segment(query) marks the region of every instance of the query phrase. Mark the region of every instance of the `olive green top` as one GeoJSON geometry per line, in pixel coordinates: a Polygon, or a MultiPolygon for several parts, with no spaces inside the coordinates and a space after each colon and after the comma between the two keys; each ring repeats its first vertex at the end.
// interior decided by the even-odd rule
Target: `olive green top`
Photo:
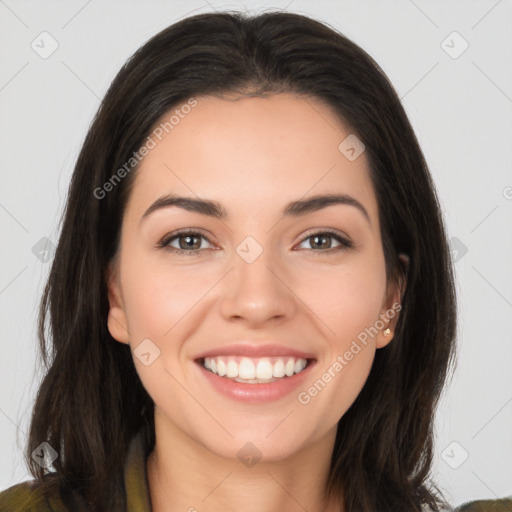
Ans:
{"type": "MultiPolygon", "coordinates": [[[[146,469],[146,455],[140,434],[131,442],[124,470],[124,483],[127,507],[124,512],[151,512],[151,508],[146,469]]],[[[82,511],[67,509],[59,496],[44,497],[39,484],[33,480],[15,485],[0,493],[0,512],[80,512],[82,511]]],[[[483,500],[467,503],[457,508],[454,512],[512,512],[512,497],[499,500],[483,500]]]]}
{"type": "MultiPolygon", "coordinates": [[[[0,512],[87,512],[88,508],[85,504],[71,510],[65,506],[60,496],[45,497],[41,491],[40,485],[35,479],[15,485],[0,493],[0,512]]],[[[131,442],[127,456],[124,471],[124,490],[126,498],[127,508],[122,510],[116,510],[111,512],[151,512],[151,508],[146,470],[146,454],[144,448],[142,435],[138,435],[131,442]]],[[[79,497],[73,496],[79,506],[84,501],[79,497]]]]}

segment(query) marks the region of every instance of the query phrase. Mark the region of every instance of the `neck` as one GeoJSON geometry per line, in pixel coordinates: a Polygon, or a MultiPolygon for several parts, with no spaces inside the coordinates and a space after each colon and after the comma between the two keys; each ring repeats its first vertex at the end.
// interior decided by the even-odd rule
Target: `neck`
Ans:
{"type": "Polygon", "coordinates": [[[327,480],[335,433],[331,432],[324,438],[283,459],[267,461],[263,458],[253,465],[246,465],[236,458],[231,459],[223,458],[179,431],[157,426],[155,447],[147,460],[147,473],[153,512],[225,512],[243,510],[247,512],[296,512],[344,512],[342,496],[327,504],[323,491],[327,480]]]}

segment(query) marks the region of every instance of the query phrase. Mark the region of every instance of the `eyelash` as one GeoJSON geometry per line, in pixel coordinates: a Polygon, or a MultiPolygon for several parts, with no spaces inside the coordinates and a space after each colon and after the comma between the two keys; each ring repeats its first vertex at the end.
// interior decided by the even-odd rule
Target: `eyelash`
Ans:
{"type": "MultiPolygon", "coordinates": [[[[191,256],[197,255],[204,249],[189,250],[173,248],[167,244],[181,236],[195,236],[203,238],[209,243],[213,243],[201,232],[189,230],[179,232],[173,233],[164,237],[161,241],[157,243],[157,248],[167,250],[170,252],[175,254],[191,256]]],[[[306,234],[308,235],[302,239],[299,245],[308,239],[315,236],[324,235],[330,236],[340,243],[341,245],[337,247],[332,247],[325,250],[306,249],[306,250],[319,255],[327,253],[334,253],[354,247],[354,244],[350,241],[340,236],[337,232],[330,230],[322,230],[306,234]]]]}

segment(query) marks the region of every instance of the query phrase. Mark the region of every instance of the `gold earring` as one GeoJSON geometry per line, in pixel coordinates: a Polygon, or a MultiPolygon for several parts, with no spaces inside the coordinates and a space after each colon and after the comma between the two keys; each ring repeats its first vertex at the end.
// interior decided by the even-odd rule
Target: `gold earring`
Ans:
{"type": "Polygon", "coordinates": [[[383,332],[384,336],[389,336],[391,334],[391,330],[388,328],[386,328],[383,332]]]}

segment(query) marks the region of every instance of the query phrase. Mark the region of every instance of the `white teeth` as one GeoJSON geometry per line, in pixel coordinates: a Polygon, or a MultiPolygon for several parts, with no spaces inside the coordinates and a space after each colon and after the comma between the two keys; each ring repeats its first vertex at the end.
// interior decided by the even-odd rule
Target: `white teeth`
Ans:
{"type": "Polygon", "coordinates": [[[291,376],[294,374],[295,368],[295,363],[294,359],[290,358],[287,362],[285,368],[285,373],[287,376],[291,376]]]}
{"type": "Polygon", "coordinates": [[[227,366],[227,377],[231,378],[235,378],[238,377],[239,371],[238,365],[237,364],[234,360],[230,359],[229,360],[227,366]]]}
{"type": "Polygon", "coordinates": [[[256,376],[256,369],[254,363],[250,359],[246,358],[242,358],[239,367],[239,378],[247,380],[254,379],[256,376]]]}
{"type": "Polygon", "coordinates": [[[217,372],[219,376],[223,376],[226,375],[227,371],[225,362],[221,359],[220,358],[217,362],[217,372]]]}
{"type": "Polygon", "coordinates": [[[256,378],[261,379],[271,379],[273,375],[273,370],[272,365],[270,362],[270,360],[265,358],[266,359],[260,359],[257,364],[256,371],[256,378]]]}
{"type": "Polygon", "coordinates": [[[300,359],[295,362],[294,371],[296,373],[298,373],[304,369],[307,363],[304,359],[300,359]]]}
{"type": "Polygon", "coordinates": [[[228,356],[220,356],[216,357],[204,357],[203,364],[205,368],[222,377],[230,378],[239,382],[251,383],[270,382],[279,378],[290,377],[296,373],[300,373],[307,365],[307,359],[288,357],[273,357],[255,358],[228,356]]]}
{"type": "Polygon", "coordinates": [[[280,378],[285,376],[285,367],[284,363],[282,359],[278,359],[274,364],[273,367],[273,375],[280,378]]]}
{"type": "Polygon", "coordinates": [[[236,378],[235,377],[234,381],[247,384],[265,383],[269,383],[279,379],[274,378],[272,379],[253,379],[247,380],[236,378]]]}

